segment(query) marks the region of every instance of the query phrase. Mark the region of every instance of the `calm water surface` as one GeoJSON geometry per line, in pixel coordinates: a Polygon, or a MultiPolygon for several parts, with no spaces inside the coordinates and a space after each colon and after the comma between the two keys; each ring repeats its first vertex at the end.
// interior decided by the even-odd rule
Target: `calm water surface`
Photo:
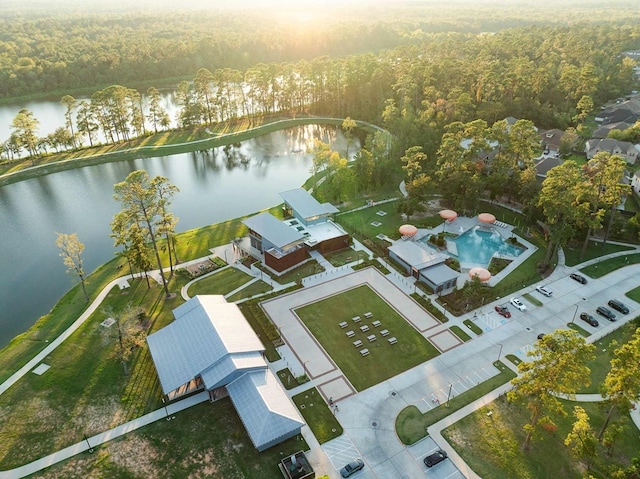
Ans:
{"type": "MultiPolygon", "coordinates": [[[[113,199],[113,185],[125,179],[129,173],[137,169],[146,169],[151,176],[164,175],[181,190],[174,199],[172,210],[179,219],[176,231],[184,231],[248,214],[281,203],[279,192],[301,186],[309,176],[311,157],[306,148],[310,149],[314,137],[332,143],[334,149],[345,154],[346,140],[334,127],[306,126],[281,131],[253,139],[231,147],[222,147],[200,152],[101,165],[66,171],[0,188],[0,321],[0,347],[4,346],[16,335],[27,330],[41,315],[45,314],[74,283],[74,278],[68,275],[55,246],[56,232],[75,233],[85,245],[84,260],[87,273],[114,256],[109,224],[120,205],[113,199]]],[[[360,146],[352,142],[349,152],[354,152],[360,146]]]]}

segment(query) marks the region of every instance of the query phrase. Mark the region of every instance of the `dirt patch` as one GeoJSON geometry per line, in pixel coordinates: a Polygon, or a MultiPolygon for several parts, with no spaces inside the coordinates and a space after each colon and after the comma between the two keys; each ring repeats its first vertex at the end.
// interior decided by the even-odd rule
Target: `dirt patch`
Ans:
{"type": "Polygon", "coordinates": [[[132,435],[123,440],[109,443],[107,447],[112,462],[130,472],[136,477],[143,477],[147,478],[160,477],[165,477],[157,467],[159,455],[156,449],[148,442],[144,439],[136,435],[132,435]]]}
{"type": "Polygon", "coordinates": [[[74,412],[72,421],[76,427],[84,429],[89,436],[108,430],[119,424],[126,422],[125,412],[116,398],[109,398],[98,404],[88,404],[78,407],[74,412]]]}

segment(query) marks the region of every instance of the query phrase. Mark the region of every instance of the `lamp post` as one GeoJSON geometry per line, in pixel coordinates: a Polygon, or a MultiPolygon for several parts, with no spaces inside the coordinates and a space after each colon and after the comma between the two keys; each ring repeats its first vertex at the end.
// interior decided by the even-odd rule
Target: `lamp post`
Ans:
{"type": "Polygon", "coordinates": [[[166,402],[164,397],[161,397],[162,401],[165,412],[167,422],[173,419],[175,419],[175,416],[169,416],[166,402]]]}
{"type": "Polygon", "coordinates": [[[447,397],[447,401],[445,405],[446,405],[447,409],[449,406],[449,402],[451,394],[452,388],[452,384],[450,384],[448,393],[447,397]]]}
{"type": "Polygon", "coordinates": [[[498,362],[500,359],[503,346],[503,344],[498,343],[498,344],[500,347],[497,360],[498,362]]]}
{"type": "Polygon", "coordinates": [[[87,434],[83,434],[84,438],[84,439],[86,442],[88,447],[88,451],[89,453],[93,453],[94,449],[92,448],[86,435],[87,434]]]}

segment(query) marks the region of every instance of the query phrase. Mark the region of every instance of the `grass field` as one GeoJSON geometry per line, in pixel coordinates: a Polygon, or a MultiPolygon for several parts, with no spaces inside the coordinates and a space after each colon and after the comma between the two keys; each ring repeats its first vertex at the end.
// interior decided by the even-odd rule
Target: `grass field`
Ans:
{"type": "Polygon", "coordinates": [[[420,334],[386,302],[369,287],[364,285],[294,310],[296,313],[357,390],[361,391],[438,355],[438,350],[420,334]],[[369,349],[370,355],[362,357],[359,351],[352,343],[357,340],[361,340],[364,348],[369,349]],[[364,319],[362,314],[369,311],[374,314],[371,320],[364,319]],[[378,332],[386,328],[390,332],[388,337],[382,337],[378,332]],[[359,327],[366,324],[370,326],[369,332],[360,332],[359,327]],[[393,336],[397,338],[397,344],[389,344],[386,339],[393,336]],[[356,333],[355,337],[349,338],[344,333],[350,329],[356,333]],[[371,323],[377,319],[383,324],[378,328],[374,328],[371,323]],[[363,318],[360,323],[354,323],[351,318],[358,315],[363,318]],[[377,340],[370,343],[366,337],[375,333],[377,340]],[[338,324],[344,320],[350,325],[342,330],[338,324]]]}
{"type": "Polygon", "coordinates": [[[63,479],[112,478],[125,479],[148,478],[164,479],[185,478],[238,479],[281,479],[282,475],[277,466],[281,458],[301,450],[308,450],[308,446],[301,436],[294,437],[261,453],[254,448],[230,400],[226,398],[214,403],[205,402],[176,414],[173,421],[161,420],[97,448],[93,454],[82,454],[62,463],[51,467],[36,476],[40,479],[63,479]]]}
{"type": "Polygon", "coordinates": [[[568,246],[564,248],[565,256],[565,262],[567,266],[573,266],[586,261],[616,252],[634,249],[633,247],[608,243],[603,247],[602,243],[590,241],[586,251],[584,257],[580,259],[582,244],[577,244],[570,247],[568,246]]]}
{"type": "Polygon", "coordinates": [[[630,264],[640,264],[640,254],[630,254],[627,256],[623,255],[608,259],[599,262],[580,269],[581,272],[592,278],[599,278],[607,274],[630,264]]]}
{"type": "MultiPolygon", "coordinates": [[[[459,421],[442,432],[465,461],[479,476],[494,479],[545,479],[550,478],[579,479],[584,477],[584,464],[573,458],[569,448],[565,446],[563,441],[571,429],[574,419],[572,412],[574,405],[579,405],[587,411],[593,430],[598,431],[603,422],[604,414],[598,403],[577,403],[564,401],[567,417],[553,417],[558,429],[543,430],[536,435],[530,450],[524,452],[521,447],[525,434],[522,426],[528,421],[529,415],[528,410],[523,405],[509,404],[505,398],[500,398],[459,421]]],[[[608,455],[600,442],[595,445],[597,449],[593,477],[601,479],[610,478],[610,466],[615,464],[624,465],[640,451],[640,437],[630,418],[626,415],[622,417],[625,428],[616,441],[612,456],[608,455]]]]}
{"type": "Polygon", "coordinates": [[[235,268],[227,268],[202,278],[195,282],[189,287],[188,292],[189,296],[210,294],[225,295],[247,283],[253,279],[253,277],[235,268]]]}

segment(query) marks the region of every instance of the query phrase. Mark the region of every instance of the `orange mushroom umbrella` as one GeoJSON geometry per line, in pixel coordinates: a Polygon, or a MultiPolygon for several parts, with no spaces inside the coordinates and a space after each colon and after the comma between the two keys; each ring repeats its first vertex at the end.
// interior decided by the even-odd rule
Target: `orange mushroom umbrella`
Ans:
{"type": "Polygon", "coordinates": [[[399,231],[401,235],[406,236],[410,236],[408,237],[414,236],[417,234],[418,230],[414,225],[406,224],[401,226],[400,225],[399,231]]]}
{"type": "Polygon", "coordinates": [[[458,215],[455,211],[446,209],[448,210],[443,210],[439,212],[440,217],[444,219],[444,220],[451,221],[457,218],[458,215]]]}
{"type": "Polygon", "coordinates": [[[470,270],[468,274],[469,274],[470,278],[478,277],[480,281],[484,282],[488,281],[491,277],[492,275],[487,269],[479,267],[475,267],[470,270]]]}
{"type": "Polygon", "coordinates": [[[496,221],[496,217],[493,214],[489,213],[482,213],[478,215],[478,220],[483,223],[492,224],[496,221]]]}

